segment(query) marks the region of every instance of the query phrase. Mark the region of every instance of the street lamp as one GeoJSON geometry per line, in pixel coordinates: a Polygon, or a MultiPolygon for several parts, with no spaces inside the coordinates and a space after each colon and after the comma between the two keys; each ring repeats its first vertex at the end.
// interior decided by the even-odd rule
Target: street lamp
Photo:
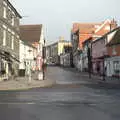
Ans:
{"type": "Polygon", "coordinates": [[[88,66],[89,78],[91,78],[91,74],[92,64],[92,47],[91,42],[88,42],[87,48],[87,52],[88,62],[88,66]]]}
{"type": "Polygon", "coordinates": [[[105,55],[103,51],[103,81],[105,81],[105,71],[106,73],[105,68],[105,55]]]}
{"type": "MultiPolygon", "coordinates": [[[[28,75],[29,77],[28,82],[30,85],[32,78],[31,80],[32,75],[31,70],[31,61],[29,59],[28,68],[28,75]]],[[[33,51],[29,49],[28,51],[30,56],[30,53],[33,51]]]]}
{"type": "Polygon", "coordinates": [[[43,50],[42,51],[43,63],[42,70],[43,68],[43,80],[45,80],[45,40],[44,38],[43,50]]]}

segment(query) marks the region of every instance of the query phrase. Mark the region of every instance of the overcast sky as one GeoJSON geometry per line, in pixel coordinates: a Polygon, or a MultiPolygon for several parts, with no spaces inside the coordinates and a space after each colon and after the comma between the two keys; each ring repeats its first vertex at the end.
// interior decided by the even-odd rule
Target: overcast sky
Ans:
{"type": "Polygon", "coordinates": [[[70,40],[70,32],[72,25],[73,22],[100,22],[105,20],[106,19],[110,19],[115,18],[118,22],[119,24],[120,20],[120,0],[10,0],[11,2],[17,10],[19,13],[20,11],[21,16],[26,16],[21,20],[21,24],[43,24],[45,29],[44,28],[45,31],[46,39],[50,41],[54,41],[58,40],[59,36],[64,36],[66,40],[70,40]]]}

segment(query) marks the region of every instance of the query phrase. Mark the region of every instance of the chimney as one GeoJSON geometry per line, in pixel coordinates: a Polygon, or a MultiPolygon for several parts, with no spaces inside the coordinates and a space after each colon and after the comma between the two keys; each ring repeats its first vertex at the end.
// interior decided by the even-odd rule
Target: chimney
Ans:
{"type": "Polygon", "coordinates": [[[118,27],[117,21],[115,21],[114,17],[111,21],[110,26],[110,31],[118,27]]]}

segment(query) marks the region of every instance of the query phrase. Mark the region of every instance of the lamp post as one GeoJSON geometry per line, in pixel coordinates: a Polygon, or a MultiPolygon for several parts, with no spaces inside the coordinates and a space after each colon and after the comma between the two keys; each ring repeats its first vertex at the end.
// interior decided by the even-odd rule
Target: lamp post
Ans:
{"type": "Polygon", "coordinates": [[[105,68],[105,56],[103,52],[103,81],[105,81],[105,71],[106,73],[105,68]]]}
{"type": "Polygon", "coordinates": [[[92,46],[90,42],[89,42],[87,46],[88,47],[87,52],[88,57],[87,55],[88,59],[88,66],[89,78],[91,78],[91,73],[92,61],[90,60],[92,60],[91,56],[92,52],[90,51],[92,51],[92,47],[90,46],[92,46]]]}
{"type": "Polygon", "coordinates": [[[43,72],[43,80],[45,80],[45,63],[46,65],[45,60],[45,40],[44,38],[44,42],[42,50],[43,48],[42,52],[43,62],[43,68],[42,66],[43,72]]]}
{"type": "MultiPolygon", "coordinates": [[[[31,70],[31,62],[29,60],[28,69],[28,77],[29,75],[28,83],[30,84],[32,79],[30,78],[32,77],[31,70]]],[[[29,54],[33,51],[29,49],[29,51],[28,49],[29,54]]]]}

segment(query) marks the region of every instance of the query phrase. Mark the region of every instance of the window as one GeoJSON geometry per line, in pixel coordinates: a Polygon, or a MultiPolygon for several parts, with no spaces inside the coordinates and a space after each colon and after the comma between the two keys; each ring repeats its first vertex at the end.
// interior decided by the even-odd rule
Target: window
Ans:
{"type": "Polygon", "coordinates": [[[3,17],[6,18],[7,18],[7,10],[5,6],[3,9],[3,17]]]}
{"type": "Polygon", "coordinates": [[[3,30],[3,46],[7,45],[6,44],[6,30],[3,30]]]}
{"type": "Polygon", "coordinates": [[[115,74],[119,74],[120,70],[120,62],[118,61],[114,61],[113,64],[114,68],[114,72],[115,74]]]}
{"type": "Polygon", "coordinates": [[[13,27],[15,23],[14,19],[14,16],[12,16],[12,25],[13,27]]]}
{"type": "Polygon", "coordinates": [[[3,1],[3,3],[6,7],[7,5],[6,1],[3,1]]]}

